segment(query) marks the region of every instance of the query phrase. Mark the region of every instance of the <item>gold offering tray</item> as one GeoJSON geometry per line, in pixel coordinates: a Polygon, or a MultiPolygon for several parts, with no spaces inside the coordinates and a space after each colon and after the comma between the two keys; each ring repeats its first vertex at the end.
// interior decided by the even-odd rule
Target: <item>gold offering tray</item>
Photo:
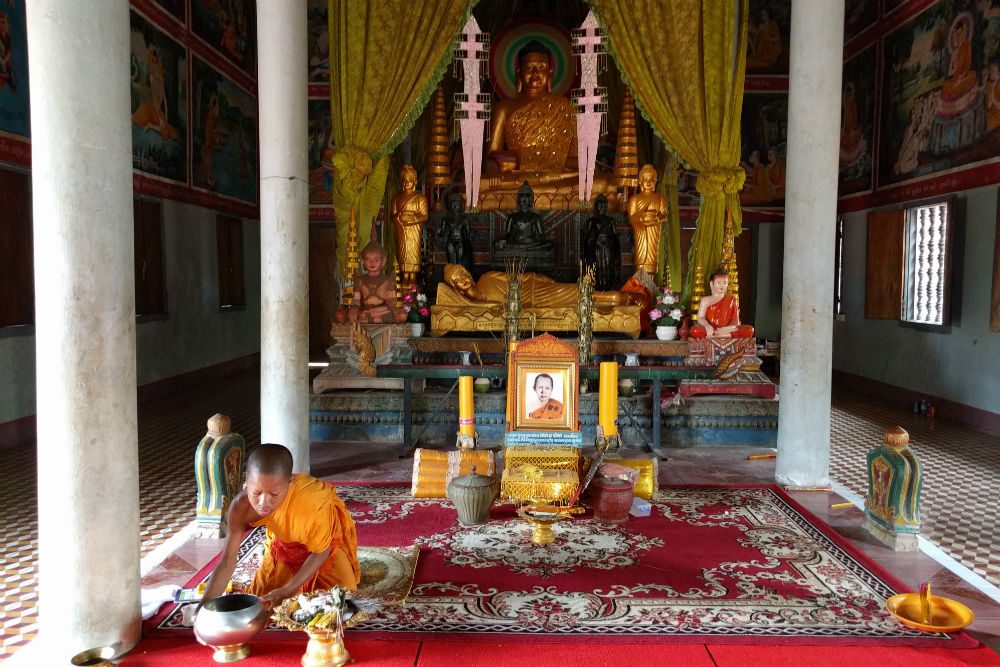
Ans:
{"type": "Polygon", "coordinates": [[[945,633],[958,631],[969,625],[974,619],[974,613],[963,604],[945,597],[930,595],[930,585],[926,585],[922,592],[898,594],[886,599],[886,609],[901,622],[906,625],[922,631],[945,633]]]}
{"type": "MultiPolygon", "coordinates": [[[[294,620],[293,615],[300,607],[296,596],[285,600],[272,611],[271,618],[276,625],[294,631],[301,631],[315,633],[327,632],[331,634],[336,632],[336,626],[327,629],[307,626],[294,620]]],[[[347,629],[373,617],[377,612],[367,612],[358,610],[357,607],[352,607],[350,599],[348,599],[348,607],[353,611],[343,614],[341,621],[341,628],[347,629]]]]}

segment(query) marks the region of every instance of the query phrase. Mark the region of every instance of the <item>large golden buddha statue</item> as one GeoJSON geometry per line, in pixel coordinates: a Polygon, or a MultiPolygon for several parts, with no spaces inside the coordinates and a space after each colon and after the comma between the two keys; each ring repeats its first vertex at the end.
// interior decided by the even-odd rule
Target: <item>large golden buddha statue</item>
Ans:
{"type": "MultiPolygon", "coordinates": [[[[487,210],[515,208],[517,189],[527,180],[538,197],[534,207],[542,210],[570,207],[578,192],[577,144],[575,112],[569,99],[551,92],[553,69],[548,48],[536,41],[531,41],[519,51],[517,71],[518,93],[515,97],[501,101],[494,107],[489,152],[481,184],[480,209],[487,210]]],[[[611,178],[595,173],[593,196],[614,193],[611,178]]]]}

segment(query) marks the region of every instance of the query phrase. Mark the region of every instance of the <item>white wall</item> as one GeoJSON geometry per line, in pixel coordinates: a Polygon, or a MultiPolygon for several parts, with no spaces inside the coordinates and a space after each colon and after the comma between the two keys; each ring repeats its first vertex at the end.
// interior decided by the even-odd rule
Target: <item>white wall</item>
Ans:
{"type": "MultiPolygon", "coordinates": [[[[166,318],[139,322],[137,326],[137,379],[139,386],[260,352],[260,238],[258,221],[243,221],[246,306],[245,311],[219,312],[215,212],[209,209],[163,200],[164,264],[168,314],[166,318]]],[[[33,334],[12,335],[0,333],[0,424],[35,414],[35,338],[33,334]]]]}
{"type": "Polygon", "coordinates": [[[989,315],[996,229],[997,185],[960,192],[958,208],[960,214],[964,211],[964,241],[955,247],[953,279],[959,281],[960,291],[954,293],[952,326],[947,333],[927,331],[901,326],[897,321],[864,319],[864,295],[867,211],[845,215],[843,297],[845,320],[834,324],[833,368],[838,370],[1000,414],[1000,334],[989,331],[989,315]]]}

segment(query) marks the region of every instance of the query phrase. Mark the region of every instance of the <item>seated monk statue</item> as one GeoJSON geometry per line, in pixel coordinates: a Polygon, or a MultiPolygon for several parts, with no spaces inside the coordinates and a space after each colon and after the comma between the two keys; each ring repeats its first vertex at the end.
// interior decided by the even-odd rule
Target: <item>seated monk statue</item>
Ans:
{"type": "MultiPolygon", "coordinates": [[[[481,192],[513,192],[524,181],[530,182],[537,193],[575,195],[578,190],[576,119],[572,104],[568,98],[552,93],[551,86],[554,71],[549,50],[538,41],[532,40],[518,52],[516,70],[518,93],[515,97],[499,101],[494,107],[488,158],[484,167],[481,192]]],[[[595,173],[593,195],[615,191],[610,177],[595,173]]]]}
{"type": "Polygon", "coordinates": [[[710,284],[711,294],[701,298],[698,314],[698,323],[692,327],[689,334],[691,338],[747,338],[755,336],[753,326],[741,324],[739,317],[739,306],[737,298],[727,293],[729,282],[728,272],[720,268],[710,275],[710,284]]]}
{"type": "Polygon", "coordinates": [[[517,210],[511,213],[506,219],[504,237],[494,242],[494,250],[504,250],[508,253],[514,253],[518,251],[531,250],[551,251],[554,247],[554,243],[550,240],[545,238],[542,225],[543,219],[541,215],[531,209],[534,202],[534,192],[526,180],[518,191],[517,202],[517,210]]]}
{"type": "Polygon", "coordinates": [[[262,597],[264,603],[274,606],[301,593],[328,589],[335,586],[355,591],[361,575],[357,552],[356,525],[334,486],[304,473],[293,473],[293,458],[289,450],[281,445],[265,443],[253,450],[247,458],[245,487],[234,499],[227,512],[228,533],[221,557],[210,575],[202,601],[198,606],[223,594],[235,570],[245,531],[253,527],[266,526],[266,537],[262,556],[253,580],[244,592],[262,597]]]}
{"type": "MultiPolygon", "coordinates": [[[[507,302],[509,274],[498,271],[487,271],[476,282],[466,268],[456,264],[447,264],[444,270],[444,279],[446,284],[465,297],[473,304],[502,304],[507,302]]],[[[557,307],[576,308],[579,298],[579,289],[577,283],[559,283],[549,277],[535,273],[528,272],[521,274],[521,307],[557,307]]],[[[630,295],[612,291],[594,291],[594,303],[596,307],[610,307],[630,305],[635,303],[630,295]]],[[[439,293],[438,304],[444,304],[439,293]]]]}
{"type": "Polygon", "coordinates": [[[353,301],[347,313],[349,321],[363,324],[400,323],[405,320],[406,314],[401,308],[395,308],[396,294],[393,278],[383,274],[387,259],[386,252],[378,241],[373,238],[362,250],[361,259],[364,272],[355,276],[353,301]]]}

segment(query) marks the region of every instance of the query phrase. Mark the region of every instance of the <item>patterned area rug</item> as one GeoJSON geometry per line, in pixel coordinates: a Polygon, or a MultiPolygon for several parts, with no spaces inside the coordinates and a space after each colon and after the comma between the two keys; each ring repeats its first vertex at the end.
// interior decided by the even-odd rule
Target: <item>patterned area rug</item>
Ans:
{"type": "MultiPolygon", "coordinates": [[[[966,635],[924,634],[902,626],[884,610],[885,599],[900,590],[898,582],[826,528],[776,486],[716,487],[674,487],[661,489],[649,518],[634,518],[620,527],[603,524],[586,515],[555,524],[556,543],[544,546],[531,544],[531,528],[515,516],[512,506],[494,506],[490,523],[467,528],[457,523],[450,501],[412,498],[405,486],[342,485],[338,489],[356,519],[360,543],[370,546],[415,545],[422,553],[406,603],[389,606],[351,631],[369,636],[424,637],[453,636],[560,641],[594,640],[771,643],[848,643],[963,647],[977,644],[966,635]]],[[[400,583],[398,561],[381,557],[362,569],[375,581],[400,583]]],[[[255,531],[246,539],[240,561],[240,578],[253,574],[263,536],[255,531]]],[[[174,610],[155,623],[158,629],[179,628],[174,610]]]]}

